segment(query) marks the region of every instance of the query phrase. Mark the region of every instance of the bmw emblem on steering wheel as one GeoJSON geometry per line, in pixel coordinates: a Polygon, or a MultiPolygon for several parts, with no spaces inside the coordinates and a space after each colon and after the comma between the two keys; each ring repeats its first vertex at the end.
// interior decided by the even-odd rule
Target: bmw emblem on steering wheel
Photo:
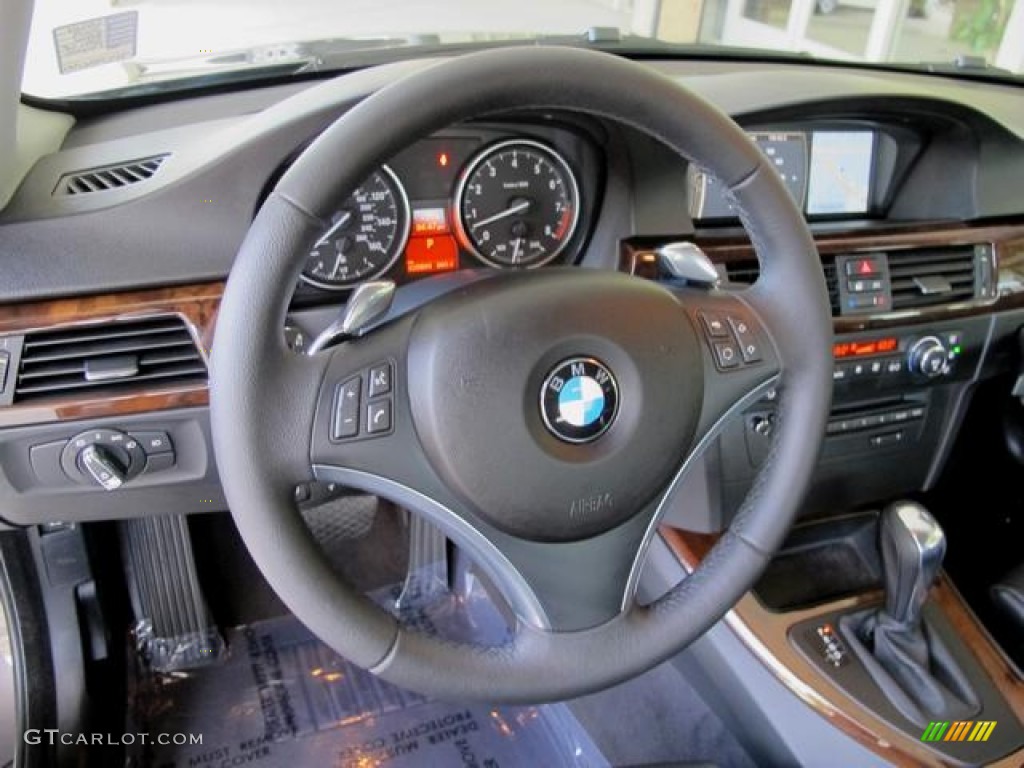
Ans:
{"type": "Polygon", "coordinates": [[[588,443],[600,437],[613,424],[618,408],[618,390],[616,381],[610,370],[597,359],[586,357],[569,358],[558,364],[548,375],[541,388],[541,411],[544,423],[550,432],[560,439],[572,443],[588,443]]]}

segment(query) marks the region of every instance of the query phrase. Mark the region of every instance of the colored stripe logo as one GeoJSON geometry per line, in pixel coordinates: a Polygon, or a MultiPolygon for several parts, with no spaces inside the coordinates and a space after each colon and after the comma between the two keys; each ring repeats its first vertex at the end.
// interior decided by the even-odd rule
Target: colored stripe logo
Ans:
{"type": "Polygon", "coordinates": [[[921,736],[921,742],[936,742],[940,741],[953,742],[971,741],[976,742],[984,742],[989,739],[998,721],[932,721],[921,736]]]}

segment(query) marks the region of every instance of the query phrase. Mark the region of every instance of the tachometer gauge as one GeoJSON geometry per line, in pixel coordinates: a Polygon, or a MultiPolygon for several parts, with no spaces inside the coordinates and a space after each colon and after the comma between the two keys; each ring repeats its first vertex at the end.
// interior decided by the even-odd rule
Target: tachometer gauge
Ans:
{"type": "Polygon", "coordinates": [[[496,144],[485,150],[469,165],[460,180],[456,194],[457,232],[463,245],[485,262],[495,267],[536,267],[549,262],[562,253],[574,234],[578,219],[579,197],[578,183],[568,165],[562,157],[540,143],[526,140],[512,140],[496,144]]]}
{"type": "Polygon", "coordinates": [[[381,275],[393,265],[407,243],[410,225],[409,203],[405,192],[395,174],[386,166],[382,166],[353,191],[331,218],[330,224],[313,245],[301,275],[302,280],[318,287],[330,290],[344,290],[361,281],[381,275]]]}

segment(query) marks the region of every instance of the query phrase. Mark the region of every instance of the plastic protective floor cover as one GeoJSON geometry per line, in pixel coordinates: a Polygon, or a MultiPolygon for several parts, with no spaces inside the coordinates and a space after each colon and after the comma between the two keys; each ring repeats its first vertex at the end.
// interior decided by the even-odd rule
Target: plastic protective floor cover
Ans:
{"type": "MultiPolygon", "coordinates": [[[[291,616],[235,628],[228,634],[227,653],[208,666],[186,673],[139,675],[133,692],[134,730],[156,736],[201,735],[202,744],[135,745],[128,757],[128,765],[158,768],[295,768],[335,766],[339,768],[408,768],[412,766],[454,766],[474,768],[609,766],[606,760],[565,704],[526,707],[494,707],[478,704],[460,705],[435,701],[384,683],[336,654],[291,616]]],[[[505,619],[470,573],[459,595],[438,589],[427,573],[402,595],[401,608],[394,609],[406,625],[460,639],[499,644],[509,632],[505,619]]],[[[395,587],[372,595],[379,603],[395,606],[402,589],[395,587]]]]}

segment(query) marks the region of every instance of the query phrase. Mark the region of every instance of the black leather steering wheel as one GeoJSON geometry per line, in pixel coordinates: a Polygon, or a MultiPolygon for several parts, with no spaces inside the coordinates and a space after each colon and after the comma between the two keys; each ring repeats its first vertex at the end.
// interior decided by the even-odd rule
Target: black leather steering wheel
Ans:
{"type": "Polygon", "coordinates": [[[772,167],[731,119],[666,76],[611,55],[566,48],[526,47],[484,52],[445,61],[384,87],[344,114],[304,151],[278,183],[254,221],[231,272],[220,310],[212,361],[211,413],[218,468],[237,528],[268,582],[301,621],[344,656],[398,685],[444,697],[526,702],[569,698],[620,682],[672,656],[716,622],[751,586],[786,533],[809,481],[824,430],[831,392],[831,317],[818,255],[801,215],[772,167]],[[400,309],[361,337],[309,357],[288,350],[281,331],[302,260],[339,199],[391,155],[423,136],[460,121],[521,108],[560,109],[601,116],[642,130],[711,172],[731,190],[762,264],[756,286],[742,292],[672,288],[623,274],[569,267],[438,280],[430,301],[395,301],[400,309]],[[519,619],[512,641],[501,647],[468,646],[410,631],[345,584],[331,569],[293,504],[293,487],[315,476],[386,497],[430,519],[476,558],[503,592],[519,619]],[[634,598],[637,576],[670,494],[728,417],[757,399],[771,385],[780,391],[774,444],[739,514],[697,570],[653,604],[640,607],[634,598]],[[334,440],[330,431],[340,385],[384,362],[394,366],[391,429],[370,439],[334,440]],[[761,356],[757,362],[720,368],[701,324],[706,316],[745,323],[761,356]],[[584,418],[559,410],[560,384],[578,375],[600,407],[584,418]]]}

